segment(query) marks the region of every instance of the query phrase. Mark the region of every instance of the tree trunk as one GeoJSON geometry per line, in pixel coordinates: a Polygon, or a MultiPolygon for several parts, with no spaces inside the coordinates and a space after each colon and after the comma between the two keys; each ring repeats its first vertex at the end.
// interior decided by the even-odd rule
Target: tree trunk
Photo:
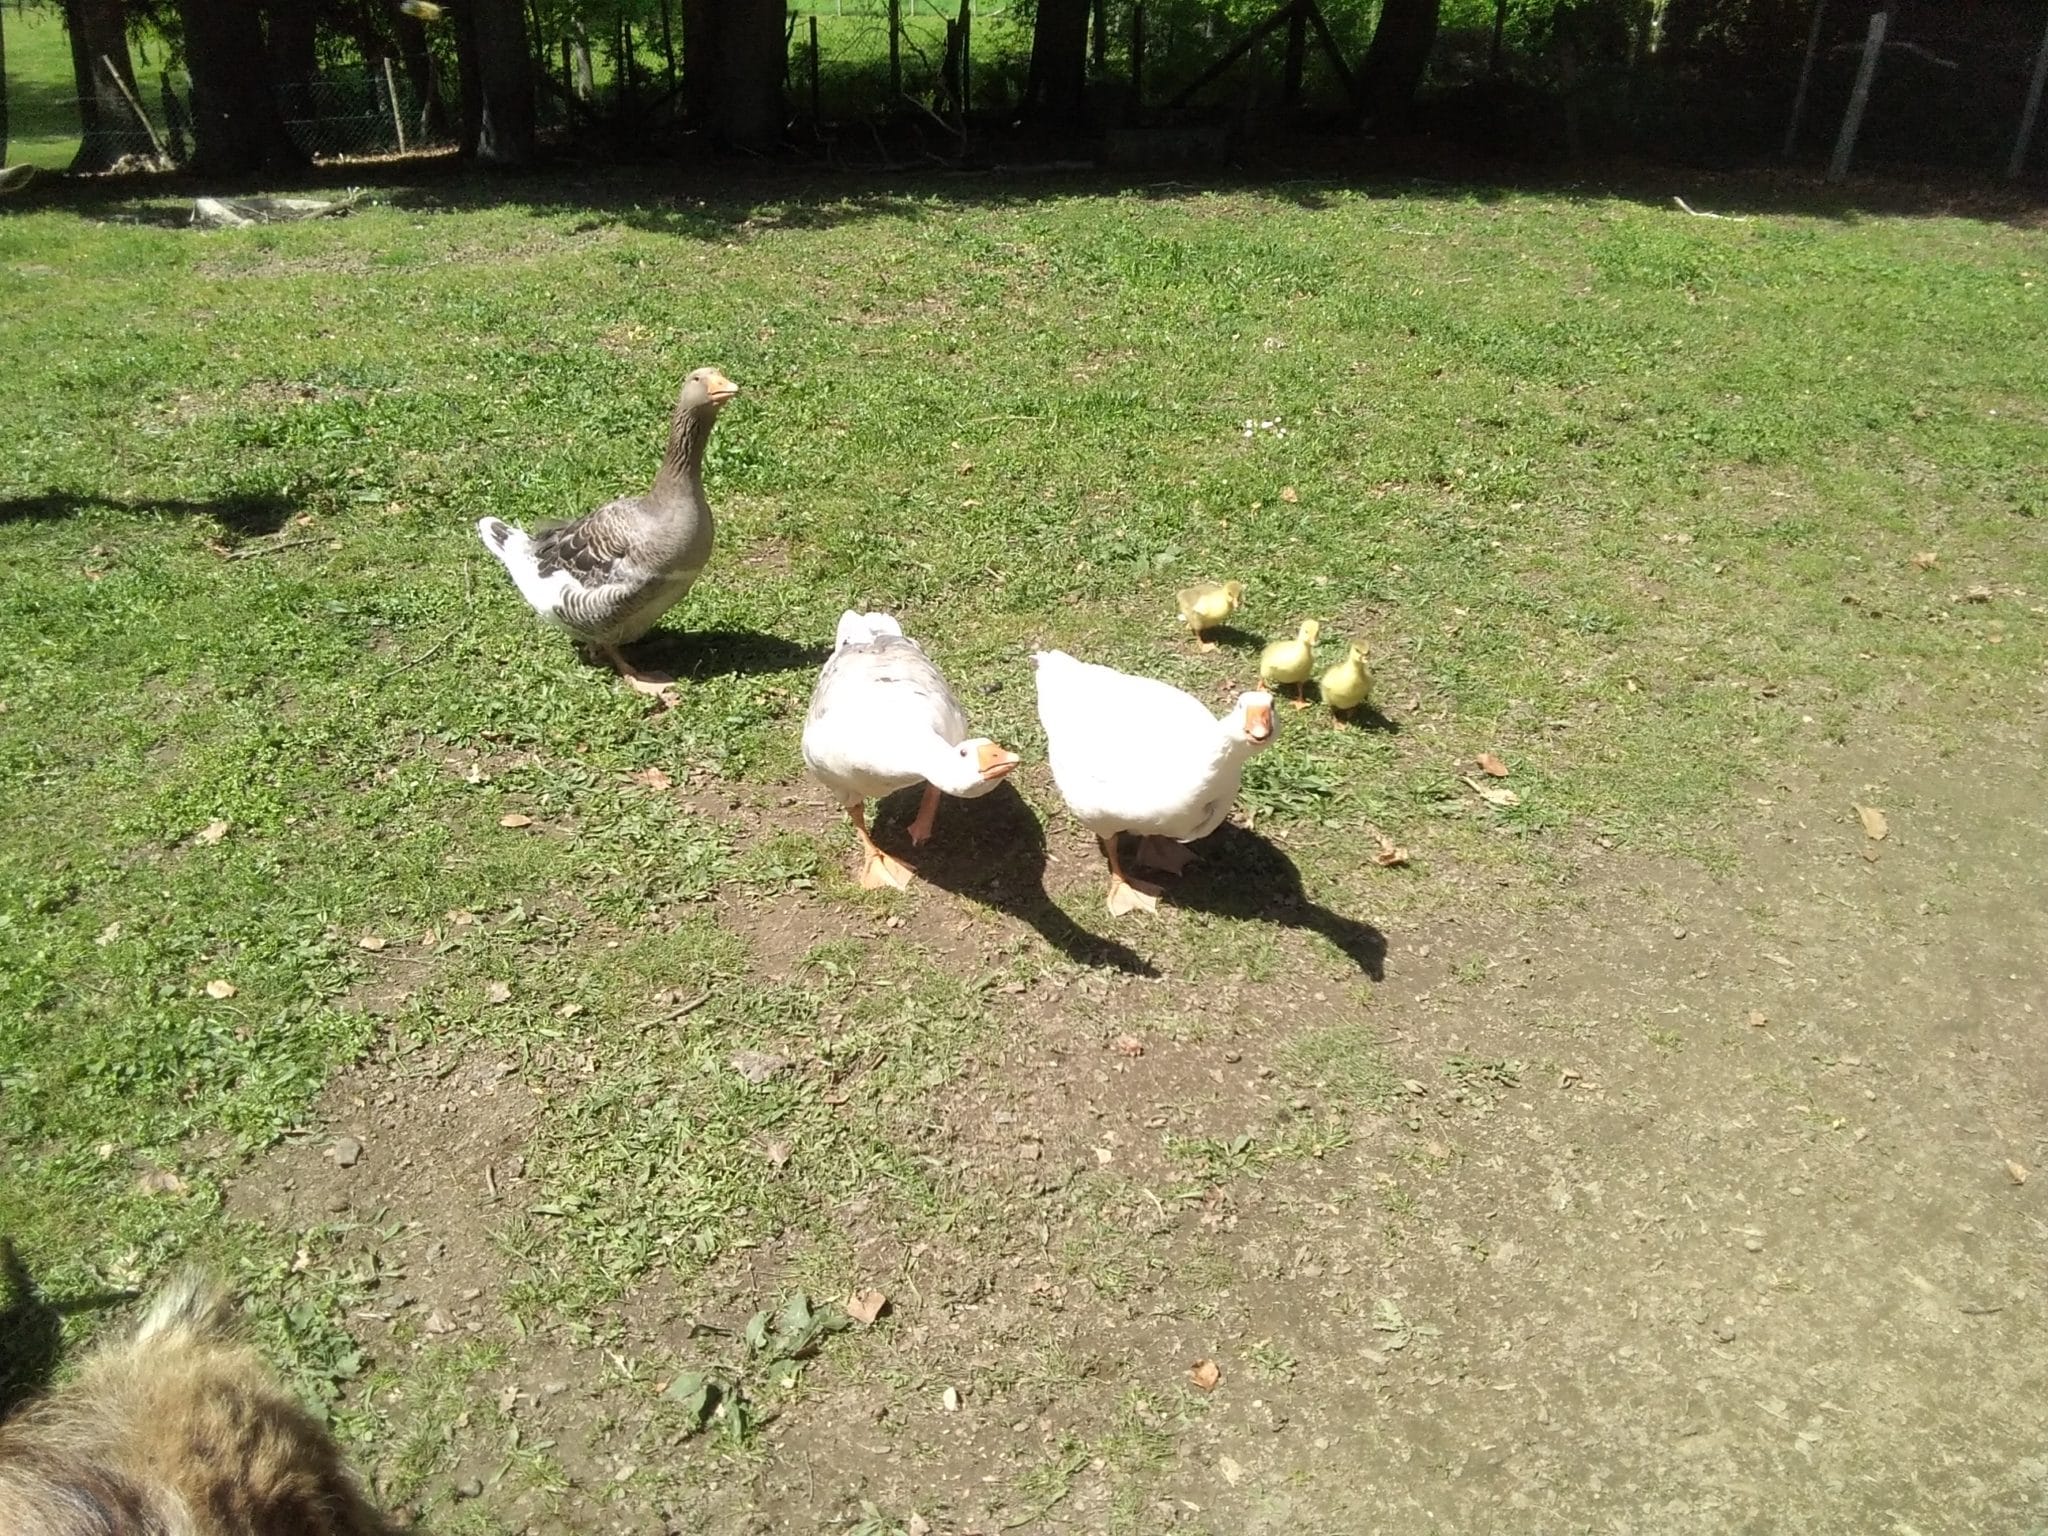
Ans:
{"type": "Polygon", "coordinates": [[[446,140],[450,132],[447,108],[423,22],[397,10],[394,2],[394,19],[397,42],[408,80],[421,108],[420,137],[431,140],[446,140]]]}
{"type": "Polygon", "coordinates": [[[1029,115],[1048,121],[1075,121],[1085,106],[1090,8],[1089,0],[1038,0],[1024,106],[1029,115]]]}
{"type": "Polygon", "coordinates": [[[234,176],[261,169],[278,169],[303,165],[306,159],[288,137],[274,98],[262,24],[255,0],[178,0],[184,26],[187,63],[191,77],[195,168],[205,175],[234,176]]]}
{"type": "Polygon", "coordinates": [[[505,166],[530,164],[535,150],[535,100],[525,14],[520,0],[470,0],[459,6],[451,6],[461,76],[463,123],[462,151],[482,164],[505,166]]]}
{"type": "Polygon", "coordinates": [[[594,66],[586,27],[580,16],[572,19],[573,36],[564,42],[570,56],[570,78],[572,91],[578,99],[587,102],[593,100],[596,91],[594,66]]]}
{"type": "Polygon", "coordinates": [[[127,41],[124,0],[66,0],[65,7],[81,121],[81,142],[70,168],[74,171],[106,170],[124,153],[148,148],[146,138],[117,85],[109,78],[101,58],[109,59],[132,91],[135,81],[127,41]]]}
{"type": "Polygon", "coordinates": [[[317,13],[305,0],[271,0],[265,9],[265,37],[273,84],[306,85],[317,73],[316,37],[317,13]]]}
{"type": "Polygon", "coordinates": [[[4,7],[0,7],[0,167],[6,166],[9,135],[9,128],[4,28],[4,7]]]}
{"type": "Polygon", "coordinates": [[[785,116],[783,88],[787,65],[783,0],[682,0],[684,97],[690,118],[720,143],[762,152],[773,148],[781,139],[785,116]]]}
{"type": "Polygon", "coordinates": [[[1379,129],[1397,128],[1404,122],[1423,78],[1439,26],[1440,0],[1386,0],[1359,73],[1359,92],[1363,118],[1379,129]]]}

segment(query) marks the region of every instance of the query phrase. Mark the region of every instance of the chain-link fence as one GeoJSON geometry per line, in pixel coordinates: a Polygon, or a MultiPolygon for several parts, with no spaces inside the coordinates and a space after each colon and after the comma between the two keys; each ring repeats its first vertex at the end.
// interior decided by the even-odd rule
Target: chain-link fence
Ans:
{"type": "Polygon", "coordinates": [[[789,16],[789,94],[798,116],[815,121],[836,121],[924,109],[950,121],[970,111],[1000,111],[1021,101],[1030,51],[1029,23],[1008,0],[980,0],[970,5],[948,0],[793,0],[789,16]]]}
{"type": "MultiPolygon", "coordinates": [[[[286,133],[301,152],[318,161],[452,147],[460,124],[459,102],[416,90],[402,74],[378,66],[359,74],[336,74],[275,87],[275,98],[286,133]]],[[[82,163],[104,168],[139,163],[187,164],[193,152],[191,83],[187,77],[162,72],[154,84],[139,80],[133,101],[123,97],[116,111],[106,99],[48,98],[38,104],[40,138],[62,153],[43,158],[67,162],[82,143],[91,150],[82,163]]]]}

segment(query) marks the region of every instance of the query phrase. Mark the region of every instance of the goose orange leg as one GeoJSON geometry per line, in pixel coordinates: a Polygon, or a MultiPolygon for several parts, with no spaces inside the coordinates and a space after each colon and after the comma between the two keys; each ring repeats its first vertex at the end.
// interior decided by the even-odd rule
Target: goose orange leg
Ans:
{"type": "Polygon", "coordinates": [[[863,851],[863,861],[858,883],[865,889],[893,888],[907,890],[914,877],[911,869],[879,848],[873,841],[866,825],[864,803],[856,802],[845,807],[863,851]]]}
{"type": "Polygon", "coordinates": [[[1183,873],[1197,856],[1183,844],[1166,837],[1148,835],[1140,839],[1135,860],[1142,866],[1175,875],[1183,873]]]}
{"type": "Polygon", "coordinates": [[[917,815],[909,825],[908,833],[913,846],[923,846],[932,836],[940,800],[940,792],[936,786],[926,785],[917,815]]]}
{"type": "Polygon", "coordinates": [[[1136,910],[1156,912],[1161,888],[1143,882],[1130,880],[1124,873],[1119,856],[1117,835],[1099,839],[1109,865],[1110,877],[1107,905],[1112,915],[1121,916],[1136,910]]]}

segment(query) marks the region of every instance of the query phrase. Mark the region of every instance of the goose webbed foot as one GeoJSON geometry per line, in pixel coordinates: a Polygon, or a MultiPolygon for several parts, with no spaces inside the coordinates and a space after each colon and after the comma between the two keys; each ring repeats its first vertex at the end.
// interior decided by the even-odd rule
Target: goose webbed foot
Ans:
{"type": "Polygon", "coordinates": [[[862,864],[857,883],[864,889],[907,889],[914,879],[914,872],[906,865],[889,855],[874,843],[865,823],[864,804],[856,803],[845,808],[862,848],[862,864]]]}
{"type": "Polygon", "coordinates": [[[597,648],[599,655],[638,693],[672,702],[675,679],[667,674],[643,670],[630,661],[616,645],[604,645],[597,648]]]}
{"type": "Polygon", "coordinates": [[[1129,880],[1122,869],[1115,836],[1100,840],[1110,868],[1110,882],[1106,904],[1112,916],[1122,916],[1134,911],[1156,913],[1161,889],[1146,882],[1129,880]]]}

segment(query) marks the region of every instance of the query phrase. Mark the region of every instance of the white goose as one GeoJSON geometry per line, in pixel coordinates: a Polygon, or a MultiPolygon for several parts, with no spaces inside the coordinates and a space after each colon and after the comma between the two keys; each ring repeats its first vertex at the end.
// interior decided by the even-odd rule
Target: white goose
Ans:
{"type": "Polygon", "coordinates": [[[1161,681],[1137,677],[1053,651],[1035,654],[1039,715],[1047,736],[1049,764],[1058,789],[1073,815],[1097,835],[1110,868],[1108,907],[1114,915],[1157,908],[1158,888],[1126,877],[1116,841],[1125,830],[1143,836],[1142,861],[1174,873],[1191,857],[1178,845],[1198,840],[1219,828],[1236,799],[1246,763],[1273,740],[1277,729],[1270,693],[1242,693],[1229,715],[1217,719],[1196,697],[1161,681]]]}
{"type": "Polygon", "coordinates": [[[969,737],[965,714],[943,675],[891,615],[847,611],[839,622],[834,650],[818,679],[802,736],[802,752],[812,776],[837,796],[852,822],[863,851],[861,886],[907,888],[913,871],[875,845],[866,827],[865,802],[923,780],[928,787],[908,833],[918,847],[930,838],[941,792],[968,799],[989,793],[1020,761],[986,737],[969,737]]]}

